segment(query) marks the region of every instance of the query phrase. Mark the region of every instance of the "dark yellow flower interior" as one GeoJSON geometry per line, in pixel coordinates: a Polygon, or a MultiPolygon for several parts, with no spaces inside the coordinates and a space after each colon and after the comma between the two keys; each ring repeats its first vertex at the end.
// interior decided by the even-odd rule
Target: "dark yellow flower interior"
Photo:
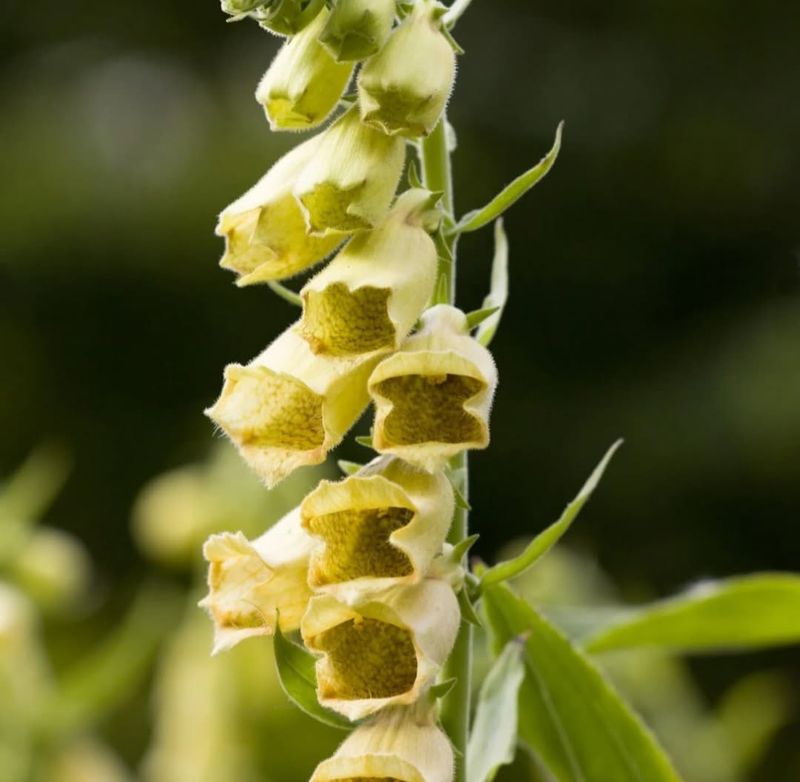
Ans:
{"type": "Polygon", "coordinates": [[[320,678],[319,684],[322,696],[326,698],[349,700],[393,697],[412,690],[417,674],[416,655],[410,631],[376,619],[360,617],[356,620],[349,620],[321,633],[316,639],[315,645],[319,650],[328,653],[329,675],[320,678]]]}
{"type": "Polygon", "coordinates": [[[377,386],[378,393],[391,401],[393,408],[385,420],[383,428],[385,439],[392,445],[412,445],[430,442],[457,443],[478,441],[483,437],[479,419],[464,410],[464,403],[481,391],[484,385],[480,380],[467,376],[450,374],[436,375],[416,375],[412,374],[386,379],[377,386]]]}
{"type": "Polygon", "coordinates": [[[363,120],[369,124],[375,124],[384,132],[413,136],[426,135],[429,129],[424,124],[416,119],[417,115],[425,109],[434,96],[429,94],[422,96],[415,95],[407,89],[394,89],[390,88],[385,90],[375,89],[368,89],[369,94],[377,102],[377,107],[367,112],[363,120]]]}
{"type": "Polygon", "coordinates": [[[395,330],[388,316],[387,303],[390,290],[366,286],[351,291],[344,283],[338,282],[328,286],[321,292],[311,291],[305,296],[303,317],[299,332],[309,343],[314,352],[341,355],[362,353],[384,348],[394,348],[395,330]]]}
{"type": "Polygon", "coordinates": [[[395,507],[385,507],[372,509],[343,511],[312,517],[307,522],[308,530],[323,539],[326,545],[324,550],[315,562],[310,575],[311,583],[316,586],[347,581],[363,577],[400,577],[408,575],[414,570],[407,556],[388,541],[393,532],[409,523],[414,514],[410,509],[395,507]]]}
{"type": "Polygon", "coordinates": [[[310,214],[309,222],[313,231],[322,231],[326,229],[342,231],[353,231],[367,229],[372,227],[368,222],[359,216],[348,213],[347,209],[356,198],[363,187],[363,183],[344,191],[330,183],[326,182],[318,185],[299,198],[310,214]]]}

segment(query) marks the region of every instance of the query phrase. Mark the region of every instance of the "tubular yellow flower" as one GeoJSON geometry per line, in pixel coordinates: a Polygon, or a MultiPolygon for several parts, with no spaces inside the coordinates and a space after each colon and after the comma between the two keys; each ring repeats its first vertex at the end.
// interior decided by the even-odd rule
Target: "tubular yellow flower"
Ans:
{"type": "Polygon", "coordinates": [[[310,782],[366,782],[373,779],[382,782],[452,782],[454,770],[453,750],[446,736],[431,719],[419,714],[419,710],[412,708],[392,708],[384,711],[368,722],[359,726],[343,743],[332,757],[320,763],[311,778],[310,782]]]}
{"type": "Polygon", "coordinates": [[[396,4],[395,0],[337,0],[319,38],[320,42],[327,48],[337,61],[355,61],[364,59],[380,50],[389,34],[394,21],[396,4]]]}
{"type": "MultiPolygon", "coordinates": [[[[262,28],[278,35],[287,36],[295,35],[305,28],[317,15],[324,4],[324,0],[261,0],[253,13],[254,16],[262,28]]],[[[249,0],[239,0],[237,1],[247,3],[249,0]]]]}
{"type": "Polygon", "coordinates": [[[226,251],[219,265],[240,274],[237,285],[241,286],[289,277],[318,262],[332,252],[342,239],[336,236],[311,236],[307,233],[303,214],[292,192],[298,176],[315,154],[319,145],[319,137],[314,137],[293,149],[279,160],[258,183],[230,205],[220,215],[215,233],[226,238],[226,251]]]}
{"type": "Polygon", "coordinates": [[[327,10],[323,9],[314,21],[301,32],[284,43],[263,77],[256,91],[256,99],[264,108],[272,130],[303,130],[315,127],[322,123],[336,106],[350,79],[353,68],[353,63],[338,63],[317,39],[325,26],[329,15],[327,10]]]}
{"type": "Polygon", "coordinates": [[[358,108],[354,105],[322,134],[318,150],[311,161],[300,174],[294,193],[302,207],[308,229],[311,233],[324,235],[332,232],[347,233],[372,228],[380,222],[387,212],[401,176],[405,158],[405,144],[402,139],[392,138],[361,123],[358,108]]]}
{"type": "Polygon", "coordinates": [[[461,619],[457,600],[450,586],[442,581],[426,580],[416,585],[397,587],[381,595],[381,599],[351,607],[329,595],[313,597],[300,625],[303,639],[308,648],[322,655],[316,664],[318,698],[321,704],[338,712],[352,720],[360,719],[387,706],[412,704],[433,681],[453,646],[461,619]]]}
{"type": "Polygon", "coordinates": [[[271,634],[275,630],[276,614],[280,613],[280,628],[285,631],[297,629],[311,595],[307,582],[307,570],[310,556],[316,542],[300,525],[299,509],[294,509],[252,544],[241,532],[212,535],[204,545],[203,553],[209,564],[208,580],[209,594],[198,604],[208,610],[215,626],[214,653],[229,649],[247,637],[271,634]]]}
{"type": "Polygon", "coordinates": [[[298,330],[315,353],[342,356],[396,349],[415,324],[433,291],[437,265],[437,249],[426,229],[434,227],[439,215],[431,209],[432,194],[423,189],[412,189],[402,194],[382,224],[376,229],[353,238],[329,265],[308,282],[301,292],[305,309],[298,330]]]}
{"type": "Polygon", "coordinates": [[[306,530],[323,541],[324,546],[312,554],[309,571],[309,583],[315,591],[328,593],[347,603],[351,604],[398,584],[415,584],[425,577],[433,560],[441,551],[451,521],[454,508],[453,491],[449,481],[442,473],[430,474],[392,457],[380,457],[353,476],[336,483],[324,480],[301,504],[301,523],[306,530]]]}
{"type": "Polygon", "coordinates": [[[411,14],[394,32],[382,50],[365,63],[358,77],[358,92],[362,121],[388,134],[399,134],[412,137],[429,134],[440,118],[453,87],[456,66],[454,49],[441,30],[441,5],[431,0],[418,0],[411,14]]]}
{"type": "Polygon", "coordinates": [[[329,358],[315,355],[292,325],[263,352],[246,366],[232,364],[225,368],[225,382],[219,400],[205,413],[229,436],[245,460],[271,488],[299,466],[321,464],[329,450],[337,445],[368,404],[366,381],[381,355],[371,354],[368,358],[351,360],[329,358]]]}
{"type": "Polygon", "coordinates": [[[409,338],[399,351],[381,362],[369,378],[369,390],[377,408],[372,443],[377,452],[397,455],[428,470],[440,468],[449,457],[464,450],[485,448],[489,441],[488,417],[497,381],[496,367],[490,353],[469,335],[465,314],[452,306],[439,305],[424,313],[421,330],[409,338]]]}

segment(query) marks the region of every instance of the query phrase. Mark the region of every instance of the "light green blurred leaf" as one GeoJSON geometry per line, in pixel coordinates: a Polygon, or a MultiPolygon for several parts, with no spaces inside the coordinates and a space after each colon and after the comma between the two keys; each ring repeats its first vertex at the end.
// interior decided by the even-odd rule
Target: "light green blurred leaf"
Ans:
{"type": "Polygon", "coordinates": [[[498,584],[487,588],[484,595],[484,604],[496,649],[519,635],[528,634],[524,656],[526,675],[520,691],[519,710],[519,735],[542,760],[552,774],[561,782],[675,782],[680,779],[657,741],[635,713],[626,705],[595,665],[530,606],[512,592],[507,586],[498,584]]]}
{"type": "Polygon", "coordinates": [[[494,241],[495,248],[490,281],[490,290],[483,302],[483,311],[495,311],[481,323],[476,334],[477,340],[484,346],[489,346],[499,326],[508,297],[509,281],[509,250],[508,241],[501,218],[495,222],[494,241]]]}
{"type": "Polygon", "coordinates": [[[568,504],[561,516],[557,521],[534,538],[520,555],[511,560],[499,563],[486,571],[481,578],[481,586],[485,587],[521,575],[552,548],[569,528],[580,511],[597,486],[608,464],[616,451],[623,442],[619,439],[611,447],[590,476],[574,500],[568,504]]]}
{"type": "Polygon", "coordinates": [[[497,658],[481,686],[467,752],[467,782],[492,782],[499,767],[511,763],[514,759],[517,743],[517,705],[519,689],[524,678],[523,645],[519,639],[511,639],[497,658]]]}
{"type": "Polygon", "coordinates": [[[460,220],[450,233],[463,233],[477,230],[499,217],[522,196],[540,181],[547,174],[554,164],[560,149],[564,122],[560,122],[557,128],[554,144],[550,151],[533,167],[518,177],[501,191],[495,198],[482,208],[468,213],[460,220]]]}
{"type": "Polygon", "coordinates": [[[308,715],[321,722],[332,727],[349,730],[354,726],[343,717],[321,706],[317,699],[316,688],[315,657],[304,648],[285,637],[277,626],[274,635],[274,649],[277,671],[281,686],[288,698],[299,708],[308,715]]]}
{"type": "Polygon", "coordinates": [[[780,573],[758,574],[699,584],[684,594],[632,610],[603,628],[595,631],[592,636],[584,641],[586,648],[592,652],[644,646],[658,646],[687,651],[735,650],[788,644],[800,642],[800,576],[780,573]]]}

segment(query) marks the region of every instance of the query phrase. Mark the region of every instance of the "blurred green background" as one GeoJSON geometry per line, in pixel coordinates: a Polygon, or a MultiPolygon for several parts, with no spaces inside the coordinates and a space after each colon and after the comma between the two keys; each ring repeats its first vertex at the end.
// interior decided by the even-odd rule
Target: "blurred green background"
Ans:
{"type": "MultiPolygon", "coordinates": [[[[569,542],[595,555],[630,600],[666,594],[698,577],[797,568],[800,563],[800,236],[800,72],[797,61],[800,12],[788,2],[620,2],[477,0],[456,31],[465,50],[450,114],[460,142],[454,160],[459,212],[478,206],[548,149],[558,120],[566,120],[563,151],[551,175],[508,215],[513,290],[503,327],[493,347],[501,372],[490,450],[473,458],[473,508],[479,555],[490,559],[502,544],[551,522],[611,442],[620,435],[627,441],[569,542]]],[[[214,434],[202,411],[218,394],[224,364],[252,358],[295,314],[264,288],[235,290],[231,275],[216,267],[222,244],[212,233],[217,212],[253,183],[296,137],[271,135],[251,93],[279,43],[250,23],[226,25],[216,3],[6,2],[0,32],[0,150],[0,349],[5,361],[0,393],[0,474],[8,475],[41,440],[59,441],[71,454],[72,473],[46,520],[84,540],[97,567],[93,591],[98,612],[85,621],[86,642],[109,626],[148,569],[129,534],[131,508],[142,485],[166,469],[205,459],[214,434]]],[[[691,663],[711,701],[746,673],[764,669],[787,671],[794,694],[800,690],[800,655],[792,650],[691,663]]],[[[491,230],[461,242],[459,294],[465,308],[478,307],[488,284],[491,230]]],[[[752,779],[797,780],[800,727],[795,716],[752,779]]],[[[66,658],[81,645],[57,624],[51,632],[66,658]]],[[[336,456],[363,459],[367,452],[348,444],[336,456]]]]}

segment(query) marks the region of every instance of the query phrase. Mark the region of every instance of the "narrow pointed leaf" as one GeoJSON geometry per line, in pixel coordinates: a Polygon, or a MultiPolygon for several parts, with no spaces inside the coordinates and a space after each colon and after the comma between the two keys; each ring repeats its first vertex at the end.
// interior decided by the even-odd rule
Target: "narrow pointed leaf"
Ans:
{"type": "Polygon", "coordinates": [[[490,291],[483,303],[484,309],[495,309],[494,313],[480,324],[476,337],[481,344],[488,347],[497,331],[508,298],[509,282],[509,247],[502,220],[498,219],[495,223],[495,230],[494,234],[495,248],[490,284],[490,291]]]}
{"type": "Polygon", "coordinates": [[[486,589],[483,601],[495,649],[501,649],[513,638],[528,634],[524,647],[525,678],[520,689],[519,706],[519,734],[558,782],[680,782],[680,778],[653,735],[636,714],[620,697],[611,684],[585,654],[575,647],[553,626],[505,585],[497,584],[486,589]]]}
{"type": "Polygon", "coordinates": [[[461,612],[462,619],[468,623],[476,627],[481,627],[482,623],[480,618],[476,611],[466,589],[461,589],[457,595],[459,605],[461,612]]]}
{"type": "Polygon", "coordinates": [[[703,583],[681,595],[634,609],[611,620],[606,626],[595,630],[585,643],[587,649],[594,652],[631,647],[656,646],[691,652],[745,649],[800,643],[800,576],[786,573],[765,573],[703,583]]]}
{"type": "Polygon", "coordinates": [[[366,436],[359,436],[355,437],[355,442],[358,444],[368,448],[373,448],[373,439],[371,435],[366,436]]]}
{"type": "Polygon", "coordinates": [[[467,554],[480,537],[478,534],[473,534],[458,542],[453,548],[451,554],[453,561],[460,562],[467,554]]]}
{"type": "Polygon", "coordinates": [[[457,678],[451,678],[431,687],[429,691],[430,696],[435,699],[440,699],[446,697],[457,683],[457,678]]]}
{"type": "Polygon", "coordinates": [[[467,782],[492,782],[500,766],[510,764],[514,759],[517,743],[518,718],[517,709],[518,695],[525,673],[523,658],[524,647],[521,641],[512,638],[507,644],[493,665],[481,686],[467,752],[467,782]]]}
{"type": "Polygon", "coordinates": [[[611,447],[588,479],[575,499],[568,504],[561,516],[557,521],[534,538],[522,553],[512,560],[500,563],[488,569],[481,578],[481,585],[485,587],[517,576],[523,573],[552,548],[569,528],[597,486],[608,464],[616,451],[623,442],[619,439],[611,447]]]}
{"type": "Polygon", "coordinates": [[[501,191],[495,198],[482,208],[471,212],[464,216],[452,230],[451,233],[463,233],[478,230],[500,216],[523,195],[541,180],[551,169],[559,153],[562,137],[563,121],[558,126],[553,147],[536,165],[518,177],[501,191]]]}
{"type": "Polygon", "coordinates": [[[497,313],[500,308],[498,307],[487,307],[467,313],[467,324],[469,329],[472,330],[476,328],[493,315],[497,313]]]}
{"type": "Polygon", "coordinates": [[[317,720],[332,727],[348,730],[353,727],[351,723],[337,714],[321,706],[317,700],[316,689],[315,657],[304,648],[286,638],[277,626],[274,635],[274,648],[277,671],[281,686],[288,698],[305,713],[317,720]]]}

